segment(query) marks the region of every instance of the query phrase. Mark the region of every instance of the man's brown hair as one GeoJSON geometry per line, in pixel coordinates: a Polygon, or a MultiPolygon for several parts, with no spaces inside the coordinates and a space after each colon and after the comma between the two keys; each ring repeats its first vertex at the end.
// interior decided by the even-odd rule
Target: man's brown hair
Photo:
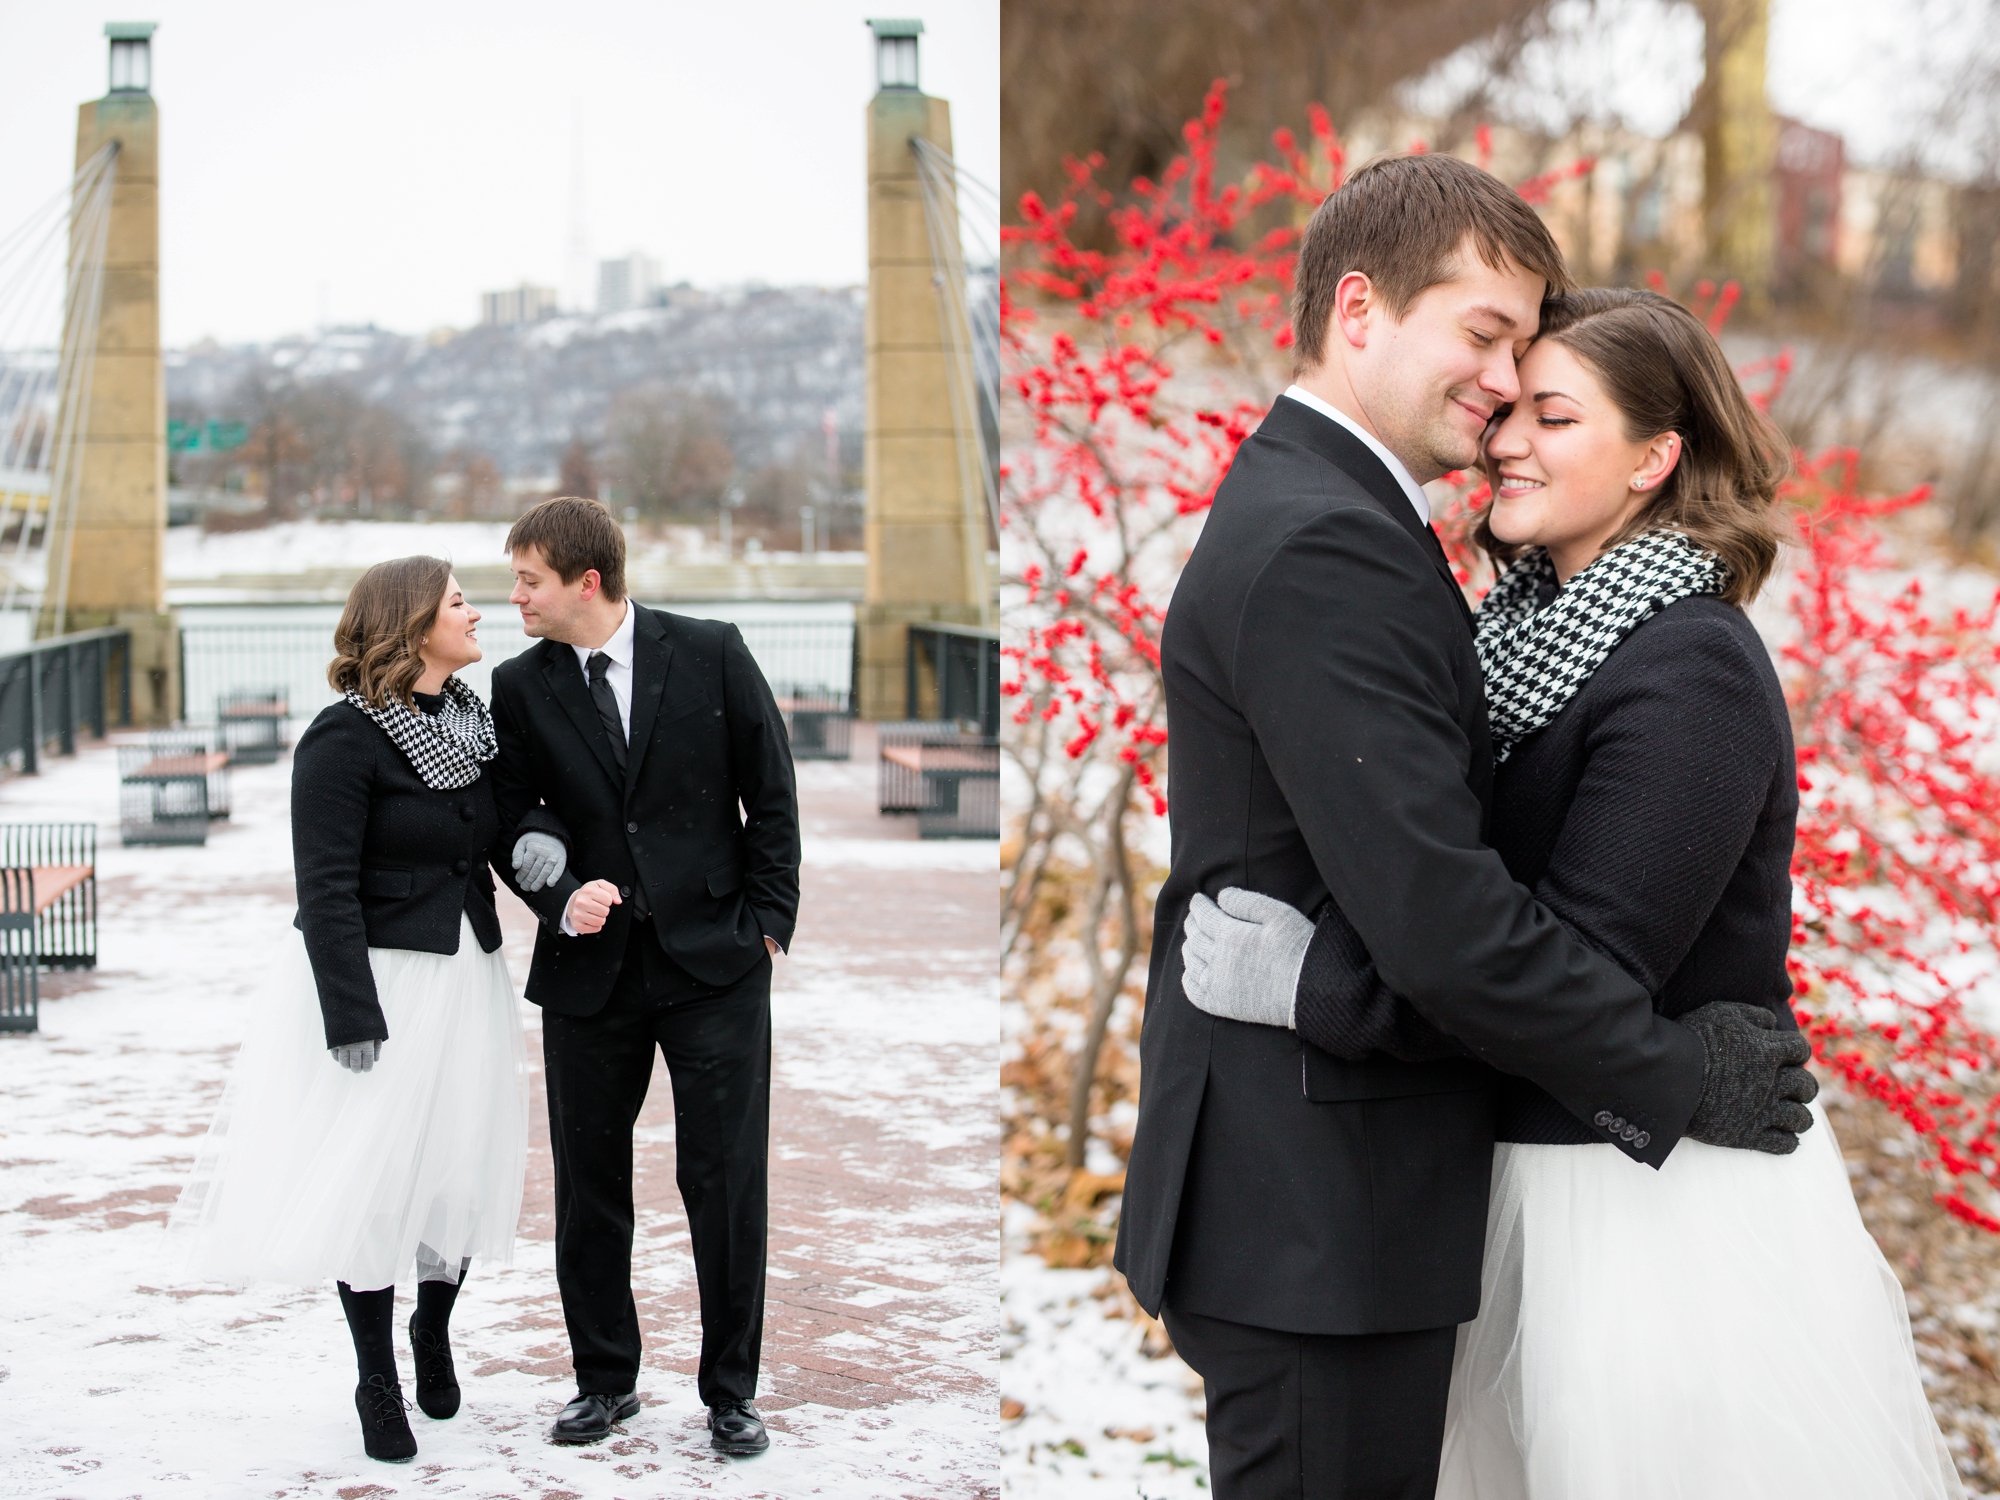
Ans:
{"type": "Polygon", "coordinates": [[[1503,271],[1510,263],[1545,281],[1547,296],[1566,291],[1572,286],[1559,249],[1540,217],[1514,189],[1469,162],[1440,153],[1383,158],[1362,168],[1319,205],[1305,231],[1296,268],[1292,308],[1296,375],[1308,374],[1325,361],[1325,342],[1339,281],[1351,271],[1366,274],[1391,316],[1402,320],[1422,291],[1453,278],[1468,240],[1487,266],[1503,271]]]}
{"type": "MultiPolygon", "coordinates": [[[[1593,373],[1621,415],[1627,441],[1643,442],[1672,431],[1681,437],[1680,460],[1635,517],[1603,546],[1605,552],[1651,529],[1673,529],[1724,562],[1730,573],[1722,598],[1740,606],[1753,600],[1774,566],[1780,541],[1774,500],[1790,466],[1786,440],[1750,400],[1721,348],[1704,323],[1681,304],[1648,290],[1589,288],[1568,293],[1545,306],[1540,335],[1564,346],[1593,373]]],[[[1475,528],[1474,537],[1502,568],[1523,550],[1492,537],[1489,507],[1475,528]]]]}
{"type": "Polygon", "coordinates": [[[548,567],[556,572],[565,585],[573,584],[587,571],[596,570],[604,598],[612,603],[624,599],[626,546],[622,529],[608,508],[599,500],[565,495],[540,502],[524,513],[511,528],[503,547],[508,553],[531,547],[537,550],[548,567]]]}
{"type": "Polygon", "coordinates": [[[330,685],[338,692],[355,691],[374,708],[382,708],[390,696],[411,704],[413,687],[425,670],[418,648],[440,611],[452,569],[446,561],[427,556],[413,556],[378,564],[368,569],[354,585],[334,633],[335,656],[327,671],[330,685]]]}

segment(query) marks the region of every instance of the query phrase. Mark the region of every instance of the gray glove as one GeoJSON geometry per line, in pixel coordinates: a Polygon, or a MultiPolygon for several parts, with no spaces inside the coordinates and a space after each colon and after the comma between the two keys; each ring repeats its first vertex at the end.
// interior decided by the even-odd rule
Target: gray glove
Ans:
{"type": "Polygon", "coordinates": [[[549,834],[531,831],[520,835],[512,852],[512,864],[521,888],[528,892],[538,891],[560,877],[566,867],[567,851],[562,841],[549,834]]]}
{"type": "Polygon", "coordinates": [[[1315,931],[1314,923],[1288,904],[1252,891],[1233,887],[1223,890],[1219,903],[1197,893],[1184,921],[1183,990],[1192,1004],[1213,1016],[1292,1029],[1300,971],[1315,931]]]}
{"type": "Polygon", "coordinates": [[[1775,1015],[1763,1007],[1731,1002],[1712,1002],[1678,1019],[1701,1039],[1706,1055],[1702,1095],[1685,1134],[1714,1146],[1753,1149],[1781,1155],[1797,1150],[1799,1134],[1810,1128],[1814,1120],[1806,1105],[1818,1094],[1818,1081],[1803,1066],[1811,1057],[1810,1043],[1796,1031],[1777,1031],[1775,1015]]]}
{"type": "Polygon", "coordinates": [[[355,1073],[367,1073],[379,1058],[382,1044],[380,1039],[329,1048],[330,1054],[339,1065],[355,1073]]]}

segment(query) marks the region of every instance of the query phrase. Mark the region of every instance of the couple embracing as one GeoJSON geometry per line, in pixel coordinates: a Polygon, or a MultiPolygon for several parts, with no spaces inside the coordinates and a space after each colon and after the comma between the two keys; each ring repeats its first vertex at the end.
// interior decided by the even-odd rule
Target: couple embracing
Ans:
{"type": "Polygon", "coordinates": [[[439,1421],[460,1408],[449,1317],[473,1261],[510,1264],[523,1190],[528,1108],[520,1018],[501,947],[493,871],[535,911],[540,924],[525,997],[540,1006],[555,1192],[556,1272],[579,1390],[548,1434],[553,1443],[593,1443],[637,1411],[642,1334],[631,1288],[633,1135],[659,1049],[672,1079],[677,1177],[689,1224],[703,1326],[698,1383],[714,1448],[733,1455],[764,1451],[769,1439],[754,1403],[764,1314],[772,958],[790,943],[798,905],[799,825],[787,731],[768,687],[735,626],[643,608],[625,595],[623,531],[600,502],[566,496],[528,510],[507,538],[524,630],[541,644],[495,669],[490,710],[454,673],[481,659],[473,610],[443,560],[417,556],[375,566],[355,586],[336,631],[330,682],[342,695],[302,735],[293,760],[292,825],[299,912],[171,1225],[186,1271],[205,1280],[336,1283],[357,1356],[356,1410],[369,1456],[400,1463],[417,1453],[398,1374],[393,1332],[395,1284],[417,1281],[408,1332],[418,1406],[439,1421]]]}
{"type": "Polygon", "coordinates": [[[1941,1497],[1963,1493],[1922,1390],[1900,1287],[1861,1224],[1789,1003],[1790,860],[1799,800],[1787,708],[1767,651],[1742,611],[1774,567],[1783,447],[1698,319],[1652,292],[1572,289],[1557,246],[1519,195],[1464,161],[1419,155],[1366,167],[1316,210],[1295,272],[1296,381],[1240,449],[1175,590],[1161,645],[1173,750],[1172,868],[1159,900],[1142,1048],[1143,1088],[1115,1260],[1205,1384],[1212,1484],[1219,1500],[1668,1500],[1941,1497]],[[1423,483],[1479,463],[1493,488],[1478,534],[1500,576],[1474,616],[1430,524],[1423,483]]]}

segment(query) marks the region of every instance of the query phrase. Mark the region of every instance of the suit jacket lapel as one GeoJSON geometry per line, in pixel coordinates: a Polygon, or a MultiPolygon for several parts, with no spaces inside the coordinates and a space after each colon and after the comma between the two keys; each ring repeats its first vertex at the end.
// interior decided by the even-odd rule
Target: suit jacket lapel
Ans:
{"type": "Polygon", "coordinates": [[[1281,395],[1259,431],[1298,444],[1318,454],[1360,484],[1374,501],[1422,547],[1458,604],[1469,627],[1473,616],[1436,533],[1419,518],[1409,498],[1391,471],[1370,448],[1346,428],[1294,400],[1281,395]]]}
{"type": "Polygon", "coordinates": [[[636,785],[671,663],[673,652],[665,627],[656,613],[635,604],[634,657],[630,728],[627,761],[627,786],[636,785]]]}
{"type": "Polygon", "coordinates": [[[573,648],[560,642],[545,641],[540,669],[554,696],[576,727],[614,785],[622,787],[624,782],[590,696],[587,682],[575,659],[573,648]]]}

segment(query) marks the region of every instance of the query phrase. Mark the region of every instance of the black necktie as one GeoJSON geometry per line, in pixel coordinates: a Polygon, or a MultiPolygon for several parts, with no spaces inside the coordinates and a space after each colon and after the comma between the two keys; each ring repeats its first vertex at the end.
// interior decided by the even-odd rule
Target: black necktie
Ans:
{"type": "Polygon", "coordinates": [[[607,679],[610,658],[602,651],[593,651],[586,660],[590,694],[613,753],[614,760],[621,776],[625,773],[627,761],[627,744],[621,716],[615,695],[607,679]]]}

